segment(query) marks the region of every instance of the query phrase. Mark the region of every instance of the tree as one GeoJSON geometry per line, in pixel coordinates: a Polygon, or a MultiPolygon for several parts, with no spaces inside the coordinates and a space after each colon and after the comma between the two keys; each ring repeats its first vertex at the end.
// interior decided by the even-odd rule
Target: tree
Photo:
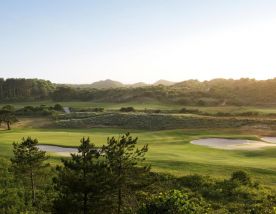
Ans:
{"type": "Polygon", "coordinates": [[[2,107],[2,110],[5,110],[13,112],[15,111],[15,107],[11,105],[6,105],[2,107]]]}
{"type": "Polygon", "coordinates": [[[200,214],[207,213],[210,209],[210,205],[205,202],[202,198],[188,193],[185,193],[179,190],[171,190],[171,191],[163,193],[161,193],[157,195],[150,196],[148,200],[138,211],[139,214],[200,214]]]}
{"type": "Polygon", "coordinates": [[[99,150],[90,142],[89,138],[81,138],[81,144],[78,148],[78,154],[71,154],[71,158],[62,160],[64,166],[58,166],[57,169],[58,175],[54,180],[55,186],[59,193],[58,198],[55,203],[55,208],[58,213],[81,213],[85,214],[93,212],[99,213],[100,205],[104,196],[104,187],[106,182],[107,176],[107,169],[104,162],[99,159],[101,155],[99,150]]]}
{"type": "Polygon", "coordinates": [[[9,130],[11,129],[11,124],[12,124],[18,121],[16,117],[12,111],[4,109],[3,109],[1,110],[0,111],[0,125],[2,122],[6,123],[8,131],[9,130]]]}
{"type": "Polygon", "coordinates": [[[138,164],[145,160],[144,156],[148,150],[148,145],[144,145],[141,149],[136,148],[138,138],[132,138],[129,133],[127,133],[119,138],[118,140],[114,138],[116,137],[108,138],[106,146],[103,146],[103,151],[105,155],[108,167],[110,171],[112,178],[112,182],[113,190],[116,191],[117,203],[117,213],[121,213],[123,204],[123,189],[127,187],[129,183],[136,179],[134,177],[145,172],[148,171],[149,167],[142,167],[143,170],[139,170],[138,164]]]}
{"type": "Polygon", "coordinates": [[[13,149],[14,157],[10,159],[12,163],[12,167],[15,173],[18,177],[20,179],[25,183],[25,185],[30,187],[31,191],[32,205],[35,206],[36,204],[36,191],[37,181],[38,177],[42,174],[42,170],[49,165],[44,163],[47,159],[46,152],[41,150],[37,147],[38,141],[37,139],[33,139],[29,136],[26,140],[24,137],[20,143],[13,143],[13,149]]]}

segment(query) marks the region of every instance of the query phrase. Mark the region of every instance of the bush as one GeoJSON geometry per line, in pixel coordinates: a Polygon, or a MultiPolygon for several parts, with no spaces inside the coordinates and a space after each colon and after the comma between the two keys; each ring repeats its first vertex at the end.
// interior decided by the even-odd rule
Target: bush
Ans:
{"type": "Polygon", "coordinates": [[[16,111],[16,115],[31,116],[47,116],[51,115],[54,111],[54,107],[48,107],[44,105],[40,105],[42,106],[26,106],[23,108],[16,111]]]}
{"type": "Polygon", "coordinates": [[[62,105],[58,104],[54,104],[56,105],[53,107],[54,110],[59,111],[63,111],[63,109],[62,105]]]}
{"type": "Polygon", "coordinates": [[[243,185],[250,185],[252,184],[250,176],[245,172],[243,171],[237,171],[233,172],[233,173],[230,180],[232,181],[236,181],[243,185]]]}
{"type": "Polygon", "coordinates": [[[200,197],[191,194],[185,193],[179,190],[172,190],[170,191],[165,193],[161,193],[157,195],[151,196],[148,201],[144,204],[142,206],[139,210],[138,213],[143,214],[200,214],[205,213],[210,209],[208,204],[200,197]]]}
{"type": "Polygon", "coordinates": [[[132,107],[123,107],[119,110],[122,112],[135,112],[135,109],[132,107]]]}
{"type": "Polygon", "coordinates": [[[247,112],[243,112],[236,115],[240,116],[258,116],[259,114],[259,112],[256,112],[251,111],[247,112]]]}
{"type": "Polygon", "coordinates": [[[2,107],[2,110],[15,111],[15,107],[11,105],[6,105],[2,107]]]}
{"type": "Polygon", "coordinates": [[[182,108],[179,112],[179,113],[194,114],[201,114],[202,112],[197,109],[192,109],[182,108]]]}

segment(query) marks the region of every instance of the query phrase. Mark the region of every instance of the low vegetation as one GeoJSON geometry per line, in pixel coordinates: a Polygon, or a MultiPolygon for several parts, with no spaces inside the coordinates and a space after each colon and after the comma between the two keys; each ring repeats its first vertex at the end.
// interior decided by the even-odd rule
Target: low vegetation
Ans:
{"type": "Polygon", "coordinates": [[[78,117],[76,114],[76,118],[72,117],[73,115],[69,116],[69,120],[66,120],[66,117],[60,120],[56,120],[56,126],[62,128],[80,128],[103,127],[117,127],[129,129],[156,130],[174,129],[185,128],[230,128],[246,126],[267,125],[273,127],[275,126],[275,119],[271,118],[262,118],[224,117],[204,116],[177,114],[151,113],[125,113],[109,112],[111,113],[93,114],[88,114],[82,117],[78,117]]]}

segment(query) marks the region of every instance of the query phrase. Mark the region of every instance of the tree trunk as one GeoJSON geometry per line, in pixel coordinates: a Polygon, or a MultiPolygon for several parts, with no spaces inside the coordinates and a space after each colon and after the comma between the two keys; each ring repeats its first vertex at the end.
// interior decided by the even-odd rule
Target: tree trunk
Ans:
{"type": "Polygon", "coordinates": [[[7,122],[6,121],[8,130],[11,130],[10,123],[11,122],[7,122]]]}
{"type": "Polygon", "coordinates": [[[122,200],[122,185],[121,181],[122,182],[121,178],[122,172],[122,161],[120,157],[119,165],[119,169],[118,172],[119,170],[118,176],[119,174],[119,179],[118,194],[118,214],[122,213],[121,212],[122,200]]]}
{"type": "Polygon", "coordinates": [[[30,179],[31,177],[31,182],[32,196],[32,204],[35,205],[36,198],[35,191],[35,185],[33,172],[31,169],[30,179]]]}
{"type": "Polygon", "coordinates": [[[121,200],[122,202],[121,191],[121,187],[119,187],[118,190],[118,214],[122,213],[121,212],[121,202],[122,204],[121,200]]]}
{"type": "MultiPolygon", "coordinates": [[[[83,160],[83,173],[84,187],[86,187],[86,161],[85,163],[86,159],[86,153],[84,152],[82,152],[83,160]]],[[[88,195],[86,188],[84,192],[83,203],[83,214],[87,214],[87,209],[88,211],[87,207],[88,195]]]]}
{"type": "Polygon", "coordinates": [[[84,193],[83,204],[83,214],[87,214],[87,193],[84,193]]]}

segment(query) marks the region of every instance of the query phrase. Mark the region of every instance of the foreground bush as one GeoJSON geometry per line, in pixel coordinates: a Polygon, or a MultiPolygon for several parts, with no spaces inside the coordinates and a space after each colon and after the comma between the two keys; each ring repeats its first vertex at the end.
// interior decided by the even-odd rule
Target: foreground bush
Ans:
{"type": "Polygon", "coordinates": [[[208,213],[210,209],[208,204],[200,197],[195,196],[178,190],[171,190],[171,191],[164,193],[159,193],[161,194],[151,196],[145,204],[139,209],[138,213],[141,214],[201,214],[208,213]]]}

